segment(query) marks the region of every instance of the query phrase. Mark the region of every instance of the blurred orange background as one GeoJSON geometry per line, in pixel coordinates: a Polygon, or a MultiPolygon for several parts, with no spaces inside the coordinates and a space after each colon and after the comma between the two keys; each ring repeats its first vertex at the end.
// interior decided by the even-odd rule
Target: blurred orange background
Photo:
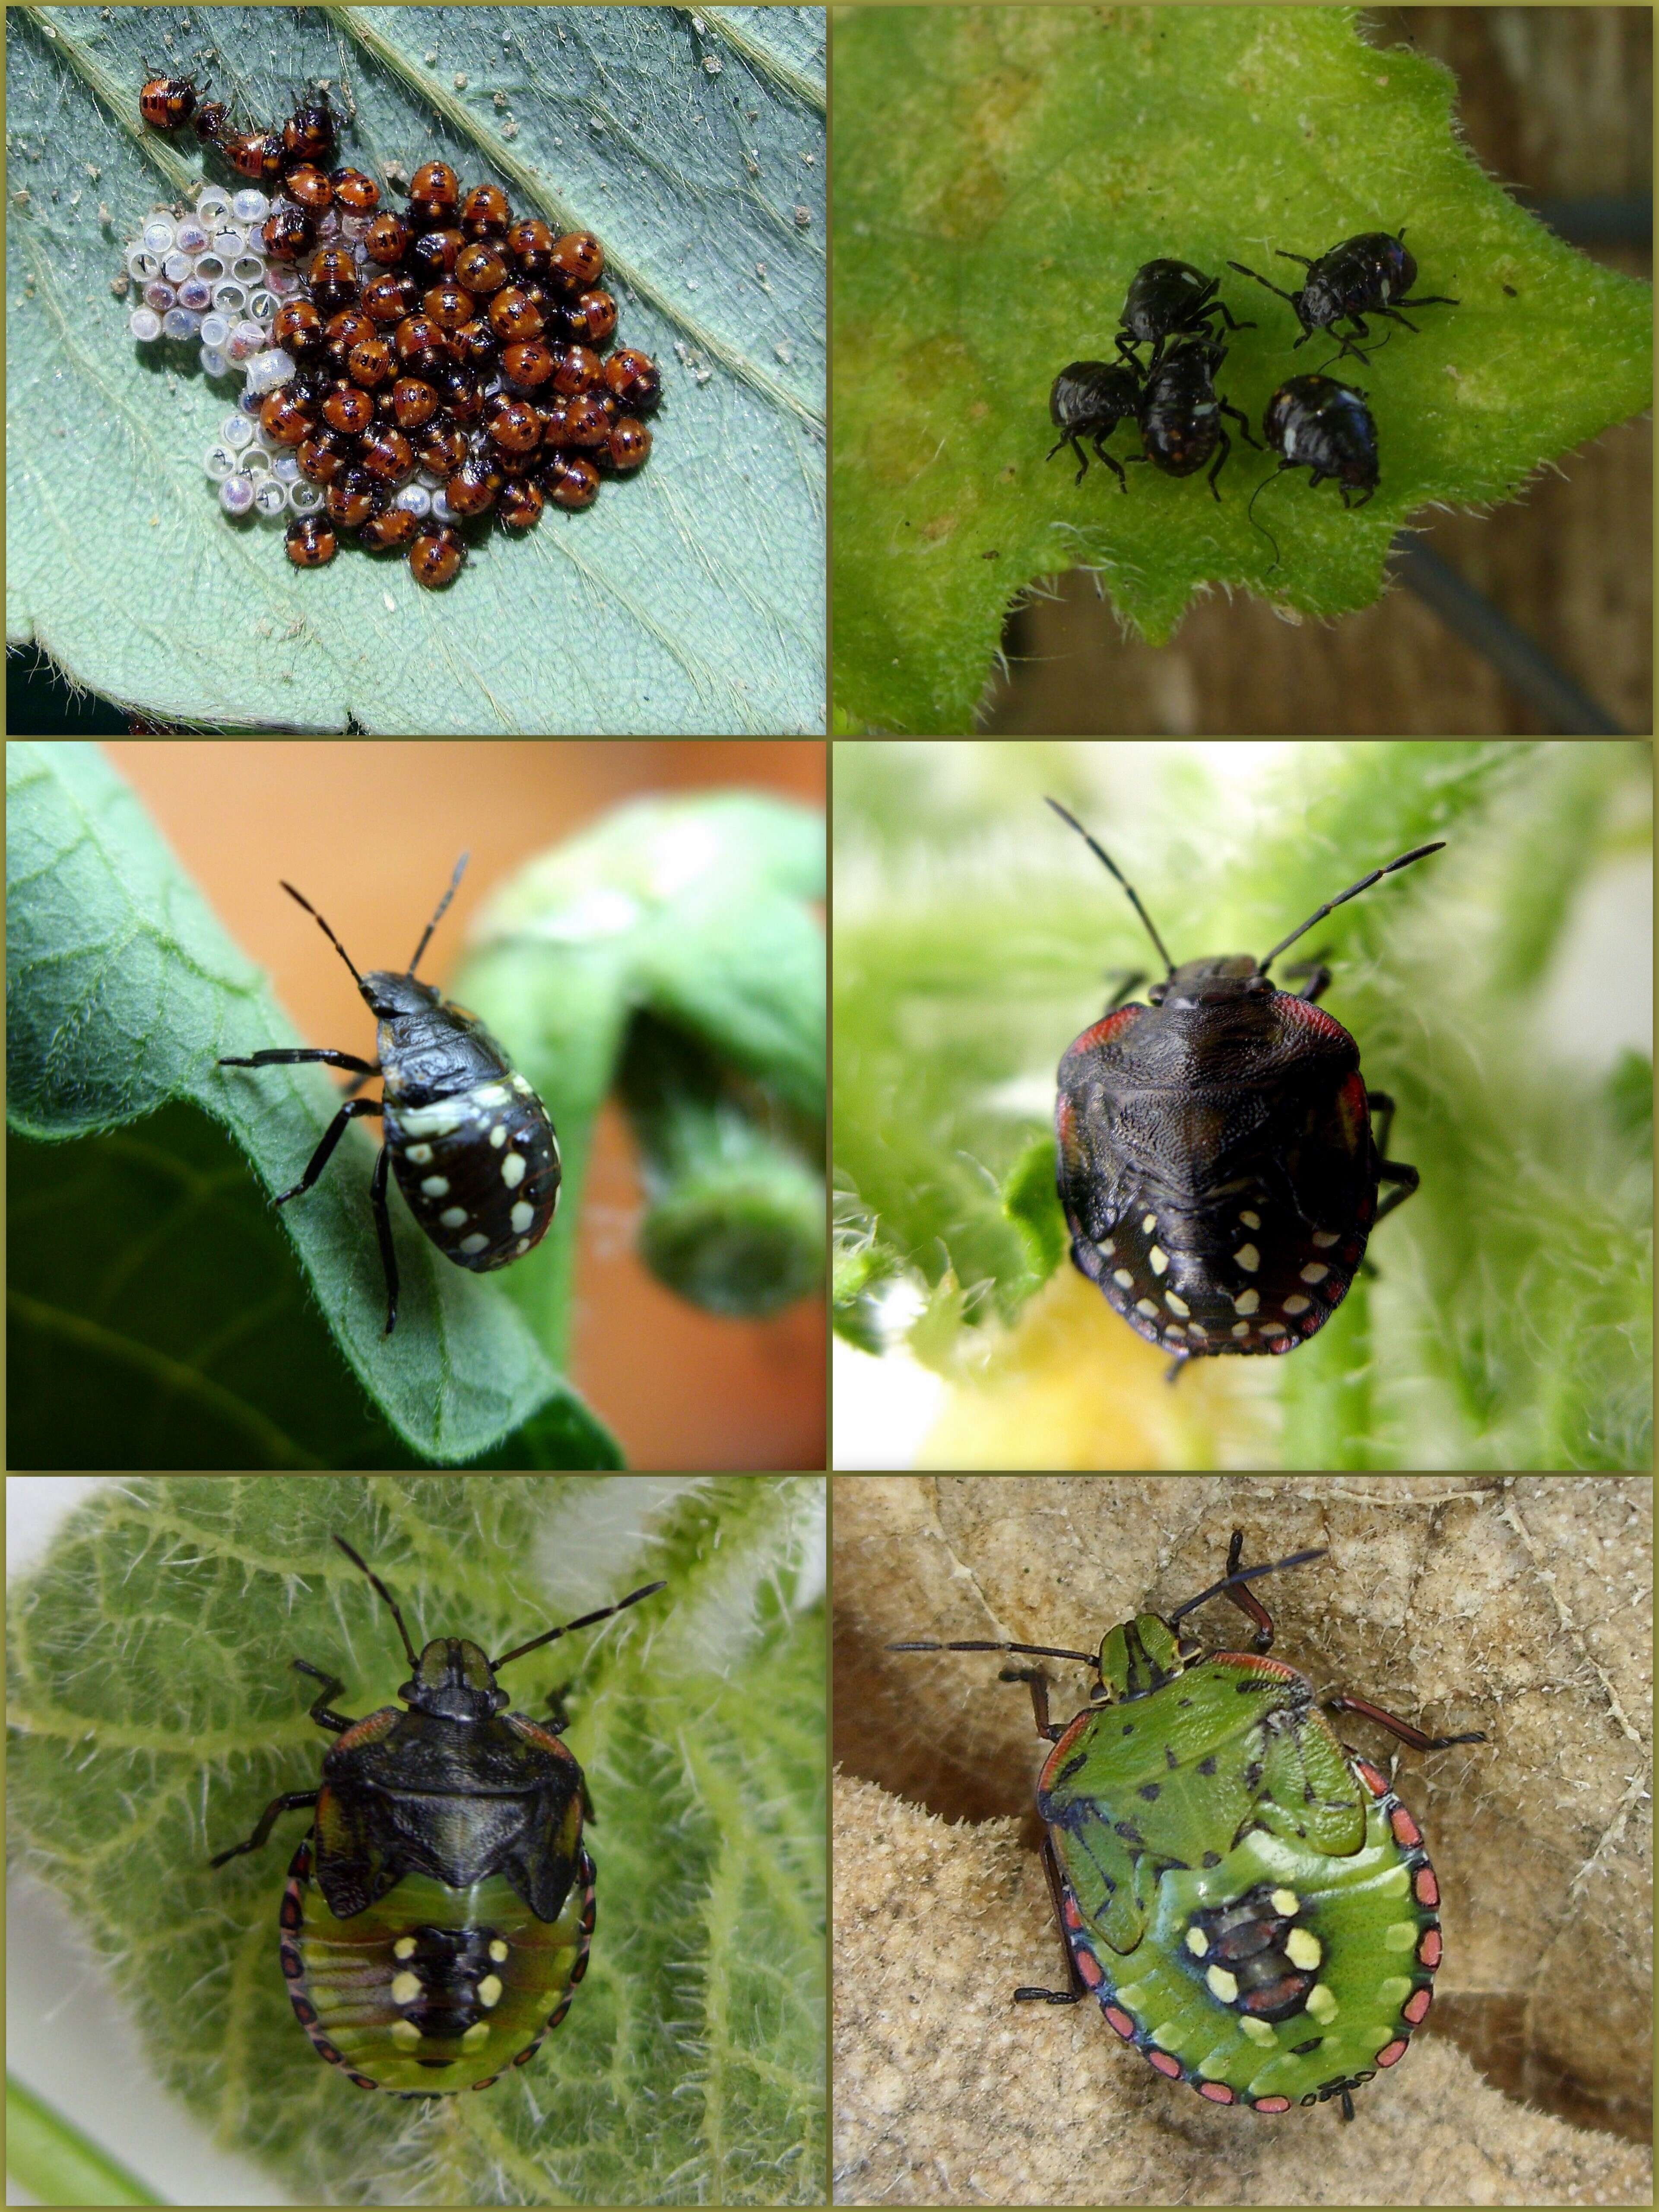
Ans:
{"type": "MultiPolygon", "coordinates": [[[[306,891],[362,968],[405,957],[465,846],[471,863],[423,971],[440,983],[457,969],[471,914],[500,880],[539,851],[573,836],[615,805],[645,794],[748,787],[822,808],[826,799],[826,747],[817,741],[109,741],[106,750],[135,787],[232,936],[269,975],[276,994],[308,1041],[362,1052],[370,1040],[369,1018],[343,965],[278,885],[283,877],[306,891]]],[[[672,1296],[635,1259],[633,1231],[642,1206],[628,1129],[614,1104],[598,1121],[580,1220],[571,1376],[638,1469],[816,1469],[826,1466],[826,1317],[821,1301],[807,1301],[766,1322],[717,1319],[672,1296]]]]}

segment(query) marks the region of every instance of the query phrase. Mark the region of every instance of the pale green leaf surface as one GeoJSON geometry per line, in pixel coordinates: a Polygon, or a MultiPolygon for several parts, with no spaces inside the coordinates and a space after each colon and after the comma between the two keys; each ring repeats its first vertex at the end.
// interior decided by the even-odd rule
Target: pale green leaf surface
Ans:
{"type": "Polygon", "coordinates": [[[274,115],[306,79],[345,80],[356,112],[342,150],[377,177],[442,155],[469,182],[497,179],[519,210],[595,230],[605,245],[621,312],[619,338],[662,362],[665,392],[647,467],[577,515],[551,509],[522,542],[492,530],[447,592],[423,592],[401,560],[348,550],[323,571],[294,571],[272,527],[226,523],[200,463],[240,383],[207,384],[192,346],[136,345],[109,286],[138,221],[202,173],[192,132],[169,143],[138,125],[136,96],[149,64],[200,65],[209,41],[177,29],[168,49],[149,9],[8,10],[8,638],[42,644],[71,678],[161,719],[265,727],[438,732],[787,732],[821,727],[823,708],[824,130],[821,10],[645,9],[222,9],[212,10],[210,70],[217,94],[274,115]]]}
{"type": "MultiPolygon", "coordinates": [[[[1093,568],[1120,614],[1154,644],[1166,641],[1195,596],[1214,586],[1250,592],[1325,619],[1367,605],[1383,591],[1384,555],[1400,526],[1432,502],[1475,507],[1516,496],[1537,469],[1651,402],[1651,290],[1570,250],[1483,174],[1456,134],[1450,76],[1407,49],[1366,46],[1348,8],[871,9],[845,14],[837,25],[835,566],[838,727],[949,732],[971,726],[1012,601],[1041,579],[1075,567],[1093,568]],[[1147,259],[1177,257],[1217,276],[1233,313],[1258,325],[1231,335],[1217,388],[1260,430],[1266,402],[1287,377],[1326,368],[1335,343],[1299,337],[1293,309],[1225,264],[1238,259],[1291,291],[1302,274],[1280,247],[1317,257],[1348,236],[1404,225],[1420,269],[1415,295],[1451,295],[1459,305],[1427,307],[1367,362],[1331,370],[1368,392],[1381,451],[1381,489],[1364,508],[1345,513],[1335,488],[1288,472],[1256,504],[1281,556],[1246,522],[1246,501],[1277,464],[1233,439],[1215,502],[1204,482],[1131,467],[1127,495],[1094,461],[1080,486],[1064,454],[1048,464],[1050,385],[1068,362],[1110,356],[1129,280],[1147,259]]],[[[1107,450],[1136,452],[1132,427],[1107,450]]]]}
{"type": "MultiPolygon", "coordinates": [[[[290,1186],[330,1120],[337,1100],[321,1068],[271,1068],[236,1082],[215,1064],[221,1054],[305,1042],[270,999],[258,972],[232,944],[131,792],[94,745],[8,744],[8,1122],[20,1135],[55,1142],[121,1127],[172,1099],[189,1100],[231,1130],[273,1192],[290,1186]]],[[[284,1224],[345,1358],[394,1429],[424,1457],[444,1462],[475,1457],[566,1386],[500,1286],[446,1263],[399,1206],[391,1212],[404,1296],[397,1333],[385,1339],[384,1288],[366,1200],[372,1146],[361,1131],[352,1131],[306,1205],[282,1208],[284,1224]]]]}
{"type": "Polygon", "coordinates": [[[823,2196],[825,1632],[808,1583],[822,1544],[820,1480],[546,1477],[516,1482],[391,1478],[143,1481],[95,1496],[9,1605],[9,1839],[65,1899],[131,2007],[158,2074],[203,2121],[268,2166],[297,2203],[800,2204],[823,2196]],[[591,1784],[598,1908],[590,1968],[567,2019],[530,2064],[485,2094],[412,2103],[360,2092],[318,2057],[290,2012],[276,1959],[276,1906],[304,1813],[286,1817],[264,1850],[210,1870],[209,1854],[245,1837],[271,1796],[314,1787],[329,1738],[306,1717],[312,1689],[289,1662],[303,1656],[344,1678],[338,1705],[357,1715],[392,1701],[409,1669],[386,1608],[328,1539],[337,1529],[362,1553],[400,1601],[414,1638],[468,1635],[493,1652],[663,1577],[669,1588],[620,1619],[524,1659],[501,1677],[515,1709],[531,1713],[567,1686],[571,1744],[591,1784]]]}

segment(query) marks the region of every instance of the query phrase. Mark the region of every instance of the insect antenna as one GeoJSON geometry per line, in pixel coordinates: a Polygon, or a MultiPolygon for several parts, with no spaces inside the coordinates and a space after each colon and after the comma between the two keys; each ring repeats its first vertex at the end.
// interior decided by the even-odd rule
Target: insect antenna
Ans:
{"type": "Polygon", "coordinates": [[[1328,1547],[1319,1547],[1268,1564],[1252,1567],[1231,1573],[1200,1595],[1184,1603],[1166,1618],[1170,1626],[1219,1595],[1259,1577],[1295,1567],[1328,1555],[1328,1547]]]}
{"type": "Polygon", "coordinates": [[[452,900],[469,858],[469,852],[463,851],[457,865],[451,882],[431,920],[427,926],[406,973],[412,979],[433,933],[452,900]]]}
{"type": "Polygon", "coordinates": [[[1098,1652],[1085,1653],[1050,1647],[1038,1647],[1022,1644],[988,1641],[967,1641],[941,1643],[929,1640],[893,1643],[885,1647],[891,1651],[986,1651],[1048,1656],[1074,1661],[1099,1669],[1099,1657],[1098,1652]]]}
{"type": "Polygon", "coordinates": [[[490,1662],[493,1669],[498,1670],[507,1662],[566,1635],[606,1620],[667,1587],[667,1581],[660,1580],[634,1590],[621,1601],[541,1634],[490,1662]]]}
{"type": "Polygon", "coordinates": [[[316,920],[348,967],[360,991],[365,989],[363,979],[343,947],[324,919],[294,886],[284,880],[280,879],[283,889],[309,914],[316,920]]]}
{"type": "Polygon", "coordinates": [[[1276,541],[1270,531],[1265,526],[1255,522],[1253,511],[1256,500],[1268,483],[1275,481],[1280,471],[1276,470],[1261,480],[1251,497],[1247,507],[1247,518],[1260,534],[1263,536],[1273,547],[1275,558],[1269,567],[1275,568],[1279,565],[1280,554],[1276,541]]]}
{"type": "Polygon", "coordinates": [[[1061,804],[1049,796],[1045,802],[1077,832],[1125,890],[1130,901],[1147,929],[1160,957],[1164,960],[1168,976],[1174,976],[1175,965],[1137,894],[1097,841],[1061,804]]]}
{"type": "Polygon", "coordinates": [[[1268,964],[1281,952],[1337,907],[1351,899],[1382,878],[1444,848],[1444,841],[1438,841],[1411,851],[1384,866],[1376,870],[1319,909],[1265,957],[1257,972],[1264,974],[1268,964]]]}
{"type": "Polygon", "coordinates": [[[378,1577],[352,1547],[336,1534],[331,1539],[368,1578],[375,1589],[389,1607],[398,1627],[411,1668],[417,1670],[420,1662],[397,1602],[378,1577]]]}
{"type": "MultiPolygon", "coordinates": [[[[1226,264],[1238,273],[1244,274],[1295,307],[1300,295],[1283,290],[1244,265],[1231,260],[1226,264]]],[[[1290,255],[1286,257],[1300,259],[1299,256],[1290,255]]]]}

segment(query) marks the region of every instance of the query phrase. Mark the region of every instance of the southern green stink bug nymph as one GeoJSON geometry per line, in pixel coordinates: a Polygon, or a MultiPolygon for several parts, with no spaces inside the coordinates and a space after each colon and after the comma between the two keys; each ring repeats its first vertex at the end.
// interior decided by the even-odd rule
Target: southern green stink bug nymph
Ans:
{"type": "MultiPolygon", "coordinates": [[[[1111,2027],[1169,2079],[1184,2081],[1210,2101],[1274,2113],[1336,2098],[1352,2119],[1352,2091],[1400,2060],[1428,2010],[1441,1949],[1438,1887],[1418,1825],[1377,1769],[1340,1742],[1305,1675],[1267,1656],[1274,1625],[1248,1583],[1325,1556],[1320,1549],[1243,1570],[1241,1532],[1233,1532],[1226,1577],[1165,1618],[1147,1611],[1107,1633],[1097,1655],[1002,1642],[903,1643],[892,1650],[996,1651],[1081,1661],[1099,1673],[1090,1706],[1066,1726],[1050,1724],[1047,1679],[1038,1668],[1009,1668],[1002,1678],[1028,1684],[1038,1735],[1053,1746],[1037,1785],[1045,1867],[1069,1965],[1069,1990],[1016,1989],[1014,2000],[1071,2004],[1096,1995],[1111,2027]],[[1256,1625],[1251,1652],[1208,1652],[1178,1629],[1183,1616],[1224,1595],[1256,1625]]],[[[1431,1738],[1363,1699],[1337,1696],[1327,1709],[1361,1713],[1420,1751],[1486,1740],[1482,1732],[1431,1738]]]]}
{"type": "Polygon", "coordinates": [[[308,1715],[340,1739],[324,1753],[321,1787],[274,1798],[247,1840],[215,1856],[212,1867],[263,1846],[281,1813],[312,1806],[314,1822],[292,1859],[280,1914],[279,1958],[294,2010],[318,2052],[357,2086],[415,2098],[490,2087],[509,2067],[525,2065],[565,2014],[585,1972],[595,1920],[595,1866],[583,1843],[584,1810],[591,1816],[583,1771],[560,1737],[566,1722],[558,1707],[546,1723],[509,1711],[495,1673],[531,1650],[618,1613],[666,1586],[657,1581],[597,1611],[545,1632],[493,1661],[467,1638],[434,1638],[417,1656],[395,1600],[354,1548],[336,1534],[333,1541],[364,1572],[396,1620],[413,1673],[397,1693],[410,1710],[387,1705],[354,1722],[329,1709],[343,1682],[300,1658],[292,1663],[323,1684],[308,1715]]]}

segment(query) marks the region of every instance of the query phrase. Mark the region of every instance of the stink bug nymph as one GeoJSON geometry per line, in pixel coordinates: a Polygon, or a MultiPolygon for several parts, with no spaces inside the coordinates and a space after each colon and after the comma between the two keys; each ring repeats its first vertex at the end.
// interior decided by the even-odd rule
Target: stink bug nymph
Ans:
{"type": "Polygon", "coordinates": [[[655,1581],[611,1605],[541,1633],[494,1660],[466,1638],[435,1638],[417,1655],[391,1593],[354,1548],[336,1534],[332,1540],[366,1577],[397,1621],[412,1674],[397,1693],[409,1710],[388,1705],[354,1721],[330,1709],[343,1682],[302,1658],[292,1664],[323,1684],[308,1717],[339,1739],[324,1754],[320,1787],[274,1798],[248,1839],[213,1856],[212,1868],[263,1846],[282,1813],[314,1807],[312,1825],[294,1855],[280,1912],[279,1959],[294,2011],[318,2052],[358,2087],[415,2098],[490,2087],[510,2068],[526,2064],[565,2014],[585,1971],[596,1918],[594,1863],[583,1842],[584,1813],[592,1818],[583,1770],[560,1739],[566,1719],[557,1704],[546,1723],[511,1712],[495,1677],[502,1667],[554,1640],[609,1619],[667,1586],[655,1581]]]}
{"type": "Polygon", "coordinates": [[[396,1326],[399,1282],[385,1191],[391,1170],[418,1224],[447,1259],[467,1269],[483,1273],[511,1264],[541,1242],[556,1212],[562,1166],[556,1135],[546,1107],[477,1017],[442,997],[435,987],[416,980],[415,969],[460,881],[468,857],[464,853],[406,971],[358,971],[327,922],[290,884],[282,886],[315,920],[338,951],[378,1024],[377,1063],[333,1048],[275,1048],[219,1060],[220,1066],[251,1067],[320,1062],[352,1072],[355,1078],[298,1182],[275,1198],[281,1206],[313,1187],[351,1121],[357,1116],[384,1116],[384,1138],[370,1190],[387,1292],[387,1336],[396,1326]],[[353,1097],[361,1083],[378,1074],[384,1082],[380,1100],[353,1097]]]}
{"type": "MultiPolygon", "coordinates": [[[[1275,1629],[1249,1582],[1325,1557],[1316,1549],[1256,1568],[1241,1568],[1242,1532],[1233,1531],[1225,1578],[1165,1616],[1147,1611],[1107,1633],[1097,1655],[1017,1643],[912,1642],[888,1647],[899,1651],[987,1651],[1075,1661],[1095,1670],[1090,1705],[1066,1726],[1050,1723],[1048,1679],[1038,1668],[1008,1667],[1001,1679],[1028,1685],[1038,1735],[1051,1746],[1037,1786],[1044,1865],[1068,1966],[1068,1989],[1016,1988],[1014,2001],[1073,2004],[1095,1995],[1111,2027],[1168,2079],[1185,2081],[1209,2101],[1273,2113],[1339,2099],[1343,2119],[1353,2118],[1352,2092],[1401,2059],[1428,2011],[1442,1950],[1438,1886],[1419,1826],[1378,1769],[1340,1742],[1304,1674],[1267,1655],[1275,1629]],[[1208,1652],[1178,1624],[1220,1595],[1256,1625],[1251,1650],[1208,1652]]],[[[1325,1710],[1360,1713],[1419,1751],[1486,1740],[1483,1732],[1432,1737],[1361,1698],[1335,1696],[1325,1710]]]]}
{"type": "Polygon", "coordinates": [[[1266,973],[1275,958],[1329,914],[1385,876],[1444,848],[1426,844],[1380,867],[1325,904],[1258,962],[1248,954],[1173,963],[1136,894],[1096,840],[1056,800],[1049,800],[1125,889],[1168,971],[1142,1004],[1122,1002],[1143,978],[1133,977],[1103,1018],[1075,1041],[1058,1066],[1058,1193],[1071,1236],[1072,1261],[1136,1332],[1174,1355],[1172,1380],[1191,1357],[1288,1352],[1322,1328],[1347,1291],[1375,1224],[1419,1187],[1417,1169],[1386,1158],[1394,1102],[1364,1085],[1355,1039],[1315,1003],[1332,978],[1318,962],[1300,993],[1282,991],[1266,973]],[[1378,1206],[1379,1183],[1396,1186],[1378,1206]]]}

